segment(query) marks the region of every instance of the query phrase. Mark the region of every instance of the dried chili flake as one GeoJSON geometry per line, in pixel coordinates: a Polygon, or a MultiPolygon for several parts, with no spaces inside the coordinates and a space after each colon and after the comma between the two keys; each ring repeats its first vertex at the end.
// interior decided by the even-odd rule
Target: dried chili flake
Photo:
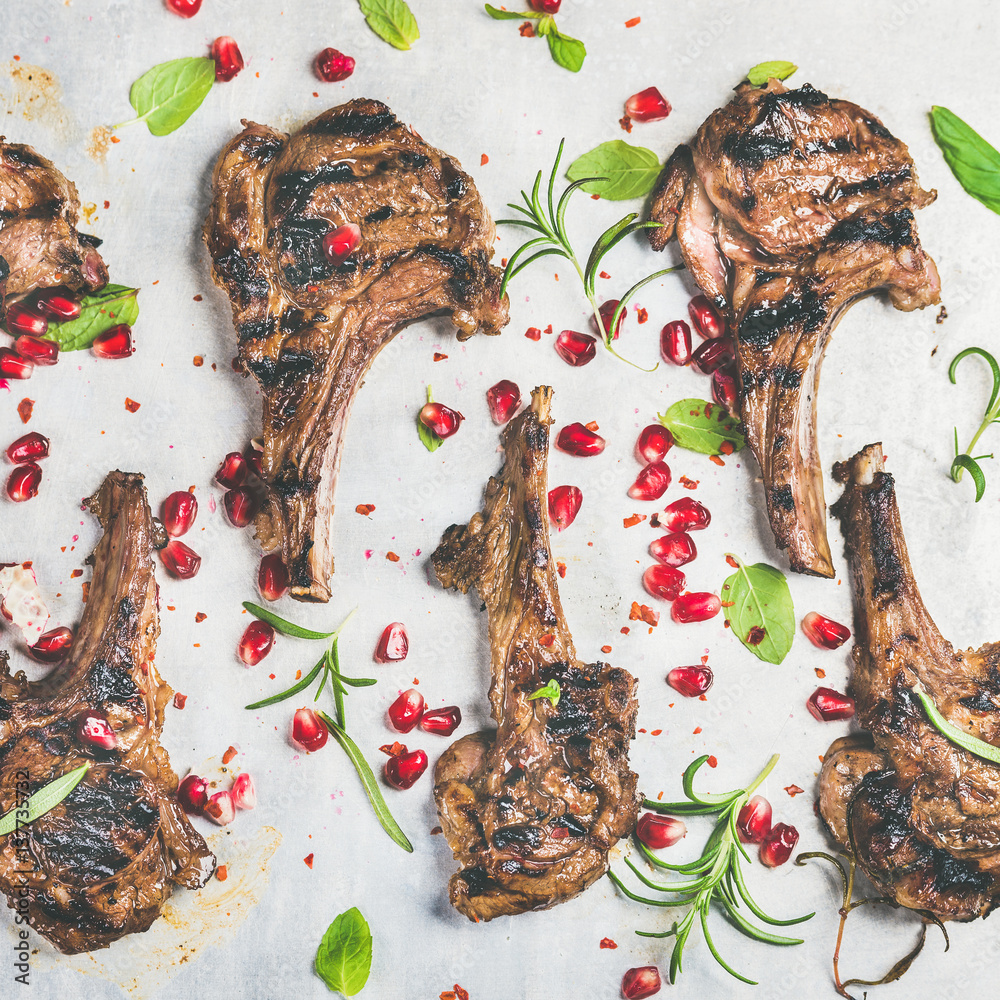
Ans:
{"type": "Polygon", "coordinates": [[[438,352],[434,352],[433,359],[434,362],[437,362],[448,359],[449,356],[446,354],[438,352]]]}
{"type": "Polygon", "coordinates": [[[462,987],[458,984],[454,984],[454,988],[457,1000],[469,1000],[469,993],[462,987]]]}
{"type": "Polygon", "coordinates": [[[176,709],[181,710],[185,708],[187,697],[185,694],[179,692],[175,692],[173,700],[173,704],[176,709]]]}
{"type": "Polygon", "coordinates": [[[481,156],[480,166],[486,166],[489,162],[489,157],[487,154],[483,153],[481,156]]]}
{"type": "Polygon", "coordinates": [[[723,459],[718,455],[709,455],[709,460],[714,464],[721,467],[725,467],[725,463],[723,459]]]}
{"type": "Polygon", "coordinates": [[[218,866],[215,874],[218,881],[223,882],[227,880],[228,876],[228,866],[223,864],[218,866]]]}
{"type": "Polygon", "coordinates": [[[393,562],[398,562],[400,558],[397,554],[389,550],[386,554],[386,560],[393,562]]]}
{"type": "Polygon", "coordinates": [[[541,337],[541,330],[536,327],[529,327],[525,333],[525,338],[535,341],[539,341],[541,337]]]}
{"type": "Polygon", "coordinates": [[[645,605],[640,605],[640,616],[643,621],[649,625],[654,626],[658,625],[660,616],[658,612],[645,605]]]}
{"type": "Polygon", "coordinates": [[[590,421],[584,426],[589,430],[596,433],[600,429],[599,424],[595,421],[590,421]]]}
{"type": "Polygon", "coordinates": [[[641,21],[641,17],[637,16],[625,21],[625,28],[631,28],[637,26],[641,21]]]}
{"type": "Polygon", "coordinates": [[[679,480],[682,486],[684,486],[686,489],[693,490],[697,488],[701,480],[691,480],[686,476],[682,475],[679,480]]]}
{"type": "Polygon", "coordinates": [[[134,413],[139,409],[141,405],[139,402],[127,397],[125,401],[125,406],[128,411],[134,413]]]}
{"type": "Polygon", "coordinates": [[[553,327],[551,323],[547,325],[547,326],[543,332],[547,335],[551,335],[553,332],[553,327]]]}
{"type": "Polygon", "coordinates": [[[26,424],[31,418],[34,404],[34,400],[28,398],[24,398],[18,403],[17,410],[22,422],[26,424]]]}
{"type": "Polygon", "coordinates": [[[805,790],[794,784],[792,784],[783,788],[789,796],[793,797],[804,792],[805,790]]]}
{"type": "Polygon", "coordinates": [[[555,640],[554,634],[550,633],[546,633],[540,636],[538,641],[541,646],[548,648],[552,646],[555,640]]]}
{"type": "Polygon", "coordinates": [[[611,275],[607,272],[603,270],[599,273],[599,277],[603,279],[610,279],[611,275]]]}
{"type": "Polygon", "coordinates": [[[766,637],[766,629],[761,626],[753,626],[748,633],[746,641],[749,646],[757,646],[761,644],[766,637]]]}
{"type": "Polygon", "coordinates": [[[662,729],[655,729],[651,731],[650,735],[654,736],[658,736],[662,734],[662,729]]]}
{"type": "Polygon", "coordinates": [[[636,316],[638,324],[645,324],[648,320],[648,311],[643,307],[638,307],[636,311],[636,316]]]}
{"type": "Polygon", "coordinates": [[[443,829],[439,826],[436,826],[431,829],[430,834],[433,835],[439,835],[443,833],[443,829]]]}
{"type": "Polygon", "coordinates": [[[739,569],[739,563],[734,557],[730,555],[726,555],[726,561],[729,566],[736,569],[739,569]]]}
{"type": "Polygon", "coordinates": [[[622,634],[626,635],[630,634],[630,628],[627,626],[623,626],[620,630],[622,634]]]}
{"type": "Polygon", "coordinates": [[[623,525],[625,528],[629,528],[646,520],[647,516],[642,514],[634,513],[630,516],[623,519],[623,525]]]}
{"type": "Polygon", "coordinates": [[[207,619],[207,614],[203,612],[196,612],[195,619],[196,623],[200,623],[207,619]]]}
{"type": "Polygon", "coordinates": [[[563,560],[559,559],[556,564],[558,574],[560,578],[565,578],[567,569],[566,563],[563,560]]]}
{"type": "Polygon", "coordinates": [[[377,509],[374,504],[360,504],[356,506],[356,512],[363,516],[368,516],[377,509]]]}
{"type": "Polygon", "coordinates": [[[601,652],[605,654],[610,654],[612,651],[612,645],[603,645],[601,648],[601,652]]]}
{"type": "Polygon", "coordinates": [[[629,615],[629,620],[641,620],[641,613],[638,602],[633,601],[631,607],[629,615]]]}
{"type": "Polygon", "coordinates": [[[613,939],[606,937],[602,938],[599,945],[601,949],[610,949],[612,950],[617,949],[618,945],[613,939]]]}
{"type": "Polygon", "coordinates": [[[707,759],[708,765],[712,768],[716,768],[718,764],[718,761],[715,755],[710,755],[707,759]]]}
{"type": "Polygon", "coordinates": [[[309,853],[303,860],[306,866],[311,870],[313,869],[314,853],[309,853]]]}
{"type": "Polygon", "coordinates": [[[83,575],[83,569],[73,569],[70,575],[71,579],[79,577],[83,575]]]}
{"type": "Polygon", "coordinates": [[[735,450],[734,445],[731,441],[725,440],[720,445],[720,453],[727,456],[733,454],[735,450]]]}
{"type": "Polygon", "coordinates": [[[633,127],[631,118],[626,113],[619,121],[620,127],[627,133],[631,133],[633,127]]]}
{"type": "Polygon", "coordinates": [[[227,764],[236,756],[238,752],[234,746],[230,745],[222,758],[222,764],[227,764]]]}
{"type": "Polygon", "coordinates": [[[824,679],[826,676],[826,672],[821,668],[814,668],[815,675],[819,679],[824,679]]]}
{"type": "Polygon", "coordinates": [[[204,358],[200,355],[195,355],[193,358],[193,366],[198,367],[202,367],[204,363],[204,358]]]}
{"type": "Polygon", "coordinates": [[[395,740],[392,744],[386,744],[379,747],[379,750],[388,756],[393,757],[398,756],[407,752],[407,746],[395,740]]]}
{"type": "Polygon", "coordinates": [[[525,21],[520,25],[519,30],[521,36],[530,38],[535,36],[535,32],[534,27],[530,21],[525,21]]]}

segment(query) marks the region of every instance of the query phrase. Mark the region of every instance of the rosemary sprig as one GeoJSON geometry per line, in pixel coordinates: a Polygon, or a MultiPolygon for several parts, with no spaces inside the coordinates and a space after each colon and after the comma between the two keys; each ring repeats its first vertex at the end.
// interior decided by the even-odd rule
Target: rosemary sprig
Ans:
{"type": "MultiPolygon", "coordinates": [[[[634,284],[621,298],[607,329],[600,314],[595,285],[603,258],[616,246],[633,233],[643,229],[660,227],[661,223],[650,221],[636,222],[638,213],[630,213],[608,228],[595,242],[583,267],[573,248],[566,230],[565,217],[571,195],[586,183],[604,178],[592,177],[581,178],[569,184],[556,202],[555,185],[565,140],[560,143],[547,185],[547,198],[544,206],[541,199],[542,171],[537,173],[530,197],[522,190],[524,206],[508,202],[508,207],[526,217],[498,220],[498,224],[524,227],[538,234],[518,247],[508,259],[501,287],[501,295],[505,292],[510,280],[533,262],[550,255],[562,257],[572,264],[582,282],[585,295],[590,305],[602,340],[606,349],[621,360],[625,360],[613,347],[613,333],[630,300],[642,287],[656,279],[683,268],[679,265],[657,271],[634,284]]],[[[645,371],[654,371],[658,364],[651,369],[639,369],[645,371]]]]}
{"type": "Polygon", "coordinates": [[[951,383],[956,385],[956,370],[959,363],[967,356],[978,355],[985,359],[990,366],[993,378],[993,389],[982,421],[964,454],[959,452],[957,426],[954,430],[954,444],[955,454],[950,471],[951,478],[957,483],[961,481],[963,470],[969,472],[976,486],[976,503],[980,501],[985,492],[986,482],[985,476],[979,464],[981,460],[994,457],[992,453],[975,456],[971,454],[981,436],[991,424],[1000,422],[1000,366],[992,354],[979,347],[970,347],[960,352],[952,361],[948,372],[951,383]]]}
{"type": "Polygon", "coordinates": [[[33,822],[62,802],[76,787],[86,774],[90,766],[88,762],[47,783],[38,789],[21,804],[0,817],[0,836],[6,836],[33,822]]]}
{"type": "Polygon", "coordinates": [[[741,981],[752,985],[756,983],[732,969],[718,952],[708,928],[708,916],[712,903],[719,905],[732,924],[746,936],[765,943],[784,946],[801,944],[803,940],[777,935],[750,922],[740,910],[741,901],[754,916],[772,926],[788,926],[810,919],[814,914],[783,920],[771,917],[761,909],[748,891],[741,868],[742,860],[751,861],[738,838],[736,824],[738,813],[777,763],[779,757],[775,754],[750,785],[745,788],[719,794],[696,794],[693,785],[694,776],[710,757],[702,755],[684,771],[683,785],[688,801],[665,803],[646,799],[642,805],[657,812],[684,815],[719,815],[718,820],[700,858],[686,864],[668,864],[639,841],[639,847],[647,861],[658,868],[680,873],[685,878],[668,884],[648,879],[627,857],[626,864],[643,884],[661,893],[675,895],[676,899],[657,899],[644,897],[631,892],[614,873],[609,871],[609,877],[629,899],[659,907],[690,906],[688,912],[668,930],[659,932],[636,931],[640,937],[675,938],[669,966],[669,982],[674,983],[682,968],[683,949],[697,921],[714,958],[730,974],[741,981]]]}
{"type": "Polygon", "coordinates": [[[933,726],[947,739],[967,752],[996,764],[1000,764],[1000,747],[981,740],[950,723],[941,713],[920,682],[916,681],[913,687],[913,691],[923,708],[933,726]]]}

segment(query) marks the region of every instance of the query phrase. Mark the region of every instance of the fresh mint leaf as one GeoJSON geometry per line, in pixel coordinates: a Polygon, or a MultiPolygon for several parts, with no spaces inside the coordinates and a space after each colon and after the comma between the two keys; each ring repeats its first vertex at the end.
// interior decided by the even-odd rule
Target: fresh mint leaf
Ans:
{"type": "Polygon", "coordinates": [[[315,961],[315,970],[331,991],[339,992],[346,997],[351,997],[361,992],[368,980],[371,969],[373,949],[372,937],[368,923],[355,906],[338,916],[328,928],[318,949],[315,961]]]}
{"type": "Polygon", "coordinates": [[[183,124],[202,103],[215,82],[215,62],[212,58],[188,57],[157,64],[132,84],[129,97],[130,102],[137,115],[137,121],[144,121],[152,135],[161,136],[171,133],[183,124]]]}
{"type": "Polygon", "coordinates": [[[528,700],[534,700],[544,698],[549,699],[554,707],[558,705],[561,695],[561,689],[558,681],[554,679],[550,679],[547,683],[528,696],[528,700]]]}
{"type": "Polygon", "coordinates": [[[652,188],[660,172],[661,166],[657,154],[646,148],[631,145],[623,140],[614,140],[604,143],[577,158],[567,169],[567,175],[573,182],[589,178],[582,186],[583,191],[611,200],[625,200],[645,196],[652,188]]]}
{"type": "Polygon", "coordinates": [[[792,75],[799,68],[794,64],[787,61],[778,60],[774,61],[767,61],[757,64],[748,71],[747,78],[750,83],[755,86],[765,85],[770,78],[783,80],[792,75]]]}
{"type": "MultiPolygon", "coordinates": [[[[572,72],[579,72],[583,65],[586,55],[586,49],[584,43],[579,40],[560,33],[553,23],[552,30],[546,33],[546,37],[552,58],[558,65],[572,72]]],[[[539,25],[544,22],[540,20],[539,25]]]]}
{"type": "Polygon", "coordinates": [[[773,664],[780,664],[791,648],[795,628],[794,609],[786,578],[780,571],[764,563],[759,563],[748,566],[730,555],[726,557],[738,565],[737,571],[724,581],[721,597],[731,629],[741,643],[760,659],[773,664]]]}
{"type": "Polygon", "coordinates": [[[443,439],[421,422],[418,417],[417,422],[418,435],[425,448],[430,452],[435,452],[443,443],[443,439]]]}
{"type": "Polygon", "coordinates": [[[675,403],[664,413],[658,415],[659,421],[672,432],[677,446],[707,455],[731,454],[745,447],[745,439],[739,428],[738,422],[719,404],[695,398],[686,398],[675,403]]]}
{"type": "Polygon", "coordinates": [[[358,0],[359,6],[371,30],[390,45],[401,50],[409,50],[414,42],[420,38],[420,32],[415,18],[405,0],[358,0]]]}
{"type": "Polygon", "coordinates": [[[122,324],[134,326],[139,314],[137,299],[138,289],[112,284],[93,294],[84,297],[81,301],[81,314],[75,319],[59,323],[50,323],[46,338],[55,341],[62,351],[73,351],[89,348],[97,337],[115,325],[122,324]]]}
{"type": "Polygon", "coordinates": [[[950,169],[965,191],[996,213],[1000,214],[1000,152],[960,118],[946,108],[933,105],[930,116],[933,135],[950,169]]]}
{"type": "Polygon", "coordinates": [[[530,11],[526,12],[509,11],[499,9],[489,4],[485,4],[485,10],[493,19],[500,20],[542,19],[547,16],[539,12],[530,11]]]}
{"type": "Polygon", "coordinates": [[[63,801],[78,785],[90,767],[87,763],[57,778],[38,789],[27,799],[19,809],[15,807],[0,818],[0,836],[9,835],[19,828],[33,822],[63,801]]]}

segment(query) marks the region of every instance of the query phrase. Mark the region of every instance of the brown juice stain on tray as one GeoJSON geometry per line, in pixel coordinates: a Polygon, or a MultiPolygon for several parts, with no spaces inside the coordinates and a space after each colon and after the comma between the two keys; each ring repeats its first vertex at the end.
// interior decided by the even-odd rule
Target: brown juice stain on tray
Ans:
{"type": "Polygon", "coordinates": [[[37,121],[53,127],[65,127],[70,124],[66,109],[62,102],[63,92],[59,79],[54,73],[40,66],[12,60],[0,67],[0,102],[7,115],[19,114],[29,121],[37,121]]]}
{"type": "Polygon", "coordinates": [[[271,859],[282,841],[281,832],[265,825],[247,840],[221,830],[207,839],[220,864],[227,867],[227,878],[223,883],[214,878],[198,893],[176,892],[164,907],[160,917],[145,934],[127,936],[106,950],[69,957],[58,955],[46,945],[42,947],[58,964],[115,983],[136,1000],[152,996],[189,963],[198,961],[207,947],[220,948],[230,943],[254,906],[259,903],[269,882],[271,859]]]}

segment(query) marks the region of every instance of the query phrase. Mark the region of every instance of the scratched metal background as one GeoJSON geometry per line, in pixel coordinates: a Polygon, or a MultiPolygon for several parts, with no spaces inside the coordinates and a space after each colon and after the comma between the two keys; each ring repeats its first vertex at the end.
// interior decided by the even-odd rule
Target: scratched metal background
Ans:
{"type": "MultiPolygon", "coordinates": [[[[37,937],[31,972],[33,997],[326,997],[310,965],[330,919],[356,904],[375,932],[375,964],[366,997],[434,998],[458,981],[475,998],[614,998],[626,967],[666,961],[665,943],[634,937],[634,928],[665,928],[668,917],[619,898],[606,880],[557,910],[473,926],[449,907],[444,886],[455,865],[436,825],[428,775],[411,792],[386,795],[416,849],[407,857],[381,833],[344,756],[335,747],[301,760],[283,739],[291,707],[248,713],[239,706],[286,683],[314,655],[307,643],[282,639],[264,664],[246,671],[233,655],[259,556],[252,537],[225,524],[211,477],[222,455],[255,434],[259,405],[252,383],[233,374],[229,302],[212,286],[200,234],[215,155],[244,117],[292,130],[323,109],[355,96],[375,96],[468,168],[496,217],[566,136],[570,158],[620,133],[623,98],[655,83],[675,107],[668,121],[636,127],[630,140],[666,154],[693,131],[754,62],[785,57],[804,67],[795,78],[868,107],[910,145],[924,184],[941,195],[919,218],[921,237],[940,268],[949,318],[895,312],[881,299],[862,302],[844,319],[829,350],[818,414],[823,468],[880,438],[898,483],[904,525],[923,596],[945,635],[961,646],[997,638],[1000,471],[990,462],[987,496],[974,506],[970,486],[947,481],[953,422],[967,440],[988,388],[971,363],[954,389],[945,373],[955,351],[973,342],[997,349],[999,219],[960,191],[930,139],[926,110],[944,103],[996,140],[998,7],[985,1],[843,0],[835,4],[728,0],[564,0],[560,25],[590,48],[584,71],[574,76],[553,65],[543,45],[485,17],[478,1],[411,0],[423,34],[411,52],[396,52],[369,33],[353,0],[210,0],[190,22],[169,14],[158,0],[103,3],[5,0],[0,76],[0,131],[49,155],[79,186],[115,281],[143,287],[135,357],[111,364],[80,352],[0,394],[1,443],[22,432],[14,407],[24,394],[37,401],[30,426],[53,439],[40,498],[20,507],[0,502],[0,559],[33,559],[57,621],[74,623],[81,611],[80,569],[98,534],[78,504],[113,467],[144,471],[154,507],[170,491],[196,484],[202,511],[191,541],[205,559],[198,578],[181,584],[161,574],[163,629],[157,664],[170,684],[189,695],[185,711],[168,710],[165,738],[177,770],[206,769],[231,743],[258,784],[260,805],[213,839],[231,877],[199,894],[180,892],[152,930],[96,955],[67,960],[37,937]],[[129,118],[128,85],[155,62],[200,52],[220,33],[237,37],[248,68],[212,93],[187,125],[165,139],[131,126],[100,156],[91,130],[129,118]],[[344,84],[320,84],[309,71],[314,53],[331,44],[355,56],[358,70],[344,84]]],[[[448,523],[469,518],[499,457],[482,393],[500,377],[554,385],[557,421],[598,420],[609,448],[589,462],[552,454],[551,483],[578,483],[585,496],[579,520],[552,545],[568,567],[561,594],[581,655],[594,658],[603,644],[641,679],[640,727],[632,758],[646,793],[679,794],[679,774],[695,753],[717,754],[716,789],[745,783],[775,750],[783,757],[765,788],[780,819],[798,826],[804,851],[827,845],[812,809],[818,758],[847,725],[815,723],[803,706],[822,668],[833,687],[845,687],[849,654],[815,651],[801,635],[781,667],[756,662],[717,621],[621,634],[653,534],[646,524],[624,531],[621,518],[646,508],[627,499],[636,431],[678,397],[706,393],[708,381],[685,369],[643,374],[602,354],[586,369],[568,369],[551,345],[523,338],[527,326],[581,327],[587,322],[576,278],[563,267],[536,266],[514,284],[510,326],[501,338],[458,344],[442,320],[412,326],[379,359],[354,409],[337,494],[335,595],[328,608],[284,604],[279,610],[313,626],[330,626],[358,606],[343,642],[345,669],[381,679],[349,699],[350,727],[371,761],[389,738],[383,710],[416,677],[429,704],[460,704],[466,733],[487,721],[488,644],[477,601],[442,592],[428,577],[428,556],[448,523]],[[460,434],[431,456],[420,446],[412,424],[426,383],[468,418],[460,434]],[[682,700],[663,683],[666,670],[707,653],[718,679],[706,702],[682,700]],[[398,619],[410,626],[411,655],[401,666],[372,666],[371,653],[383,624],[398,619]],[[359,502],[377,505],[370,520],[353,512],[359,502]],[[781,789],[795,782],[807,791],[792,800],[781,789]]],[[[832,996],[829,973],[838,899],[829,871],[788,866],[770,874],[755,864],[748,881],[763,903],[778,915],[818,909],[799,948],[779,950],[746,941],[715,917],[716,943],[760,987],[733,982],[693,939],[677,996],[832,996]]],[[[687,574],[695,589],[719,587],[727,550],[785,565],[772,546],[753,466],[741,457],[720,469],[697,454],[673,453],[673,475],[693,478],[715,517],[687,574]]],[[[907,979],[877,992],[882,998],[963,996],[993,984],[999,947],[994,920],[954,929],[948,955],[935,931],[907,979]]],[[[877,978],[910,946],[918,930],[912,915],[868,910],[850,919],[844,974],[877,978]]],[[[690,285],[676,277],[643,293],[649,323],[628,322],[621,349],[642,366],[656,361],[659,326],[684,314],[690,285]]],[[[848,586],[798,577],[790,580],[799,615],[813,608],[849,620],[848,586]]],[[[611,256],[601,294],[617,293],[661,263],[636,241],[611,256]]],[[[631,207],[579,198],[569,218],[579,247],[631,207]]],[[[2,948],[0,995],[14,995],[12,949],[2,948]]],[[[706,830],[696,824],[677,855],[698,849],[706,830]]],[[[433,758],[447,745],[436,736],[417,737],[433,758]]],[[[14,924],[6,913],[0,938],[13,944],[14,924]]],[[[14,648],[14,665],[37,670],[14,648]]],[[[517,245],[504,231],[501,254],[517,245]]]]}

